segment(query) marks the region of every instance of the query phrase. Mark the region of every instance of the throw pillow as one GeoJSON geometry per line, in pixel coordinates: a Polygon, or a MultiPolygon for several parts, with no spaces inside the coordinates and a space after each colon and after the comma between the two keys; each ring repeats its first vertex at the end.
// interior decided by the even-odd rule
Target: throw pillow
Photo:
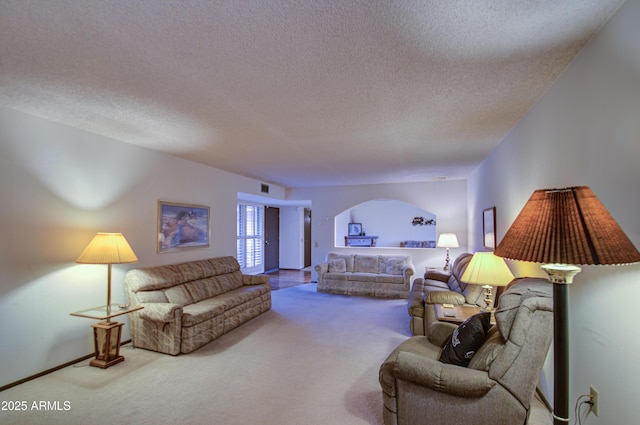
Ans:
{"type": "Polygon", "coordinates": [[[440,354],[439,361],[444,363],[467,367],[476,350],[481,347],[485,339],[486,334],[490,327],[490,312],[479,313],[469,318],[456,329],[440,354]]]}
{"type": "Polygon", "coordinates": [[[391,258],[386,261],[386,274],[395,275],[401,275],[405,265],[405,259],[391,258]]]}
{"type": "Polygon", "coordinates": [[[330,260],[329,265],[328,271],[331,272],[342,273],[346,272],[346,261],[342,258],[338,258],[330,260]]]}

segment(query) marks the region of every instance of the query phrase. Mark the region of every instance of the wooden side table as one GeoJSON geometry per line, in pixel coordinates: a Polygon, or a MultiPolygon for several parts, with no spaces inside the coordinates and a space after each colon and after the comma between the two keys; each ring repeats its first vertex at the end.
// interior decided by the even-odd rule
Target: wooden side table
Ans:
{"type": "Polygon", "coordinates": [[[96,358],[91,361],[89,365],[105,369],[113,365],[124,361],[124,356],[119,354],[122,329],[124,323],[116,322],[111,322],[111,318],[126,314],[143,309],[143,306],[123,307],[114,304],[109,306],[101,306],[77,312],[69,313],[73,316],[95,319],[104,321],[91,325],[94,329],[94,342],[96,358]]]}
{"type": "MultiPolygon", "coordinates": [[[[434,310],[436,318],[439,321],[454,323],[458,324],[462,323],[470,317],[480,312],[480,307],[468,305],[454,305],[453,308],[446,308],[441,304],[434,304],[434,310]]],[[[495,324],[495,319],[492,311],[491,318],[491,324],[495,324]]]]}

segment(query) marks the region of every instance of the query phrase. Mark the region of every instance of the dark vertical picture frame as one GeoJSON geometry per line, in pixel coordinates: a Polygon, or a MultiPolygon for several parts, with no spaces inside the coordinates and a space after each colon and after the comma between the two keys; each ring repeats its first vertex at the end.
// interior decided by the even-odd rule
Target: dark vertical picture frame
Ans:
{"type": "Polygon", "coordinates": [[[496,237],[496,208],[494,207],[483,210],[483,247],[490,250],[495,250],[497,242],[496,237]]]}

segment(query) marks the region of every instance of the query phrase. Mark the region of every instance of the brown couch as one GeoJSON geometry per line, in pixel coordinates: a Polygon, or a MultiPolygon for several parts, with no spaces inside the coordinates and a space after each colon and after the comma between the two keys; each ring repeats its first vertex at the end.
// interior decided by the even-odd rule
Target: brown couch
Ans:
{"type": "Polygon", "coordinates": [[[454,262],[450,273],[434,269],[426,271],[424,279],[418,278],[414,281],[408,301],[408,312],[410,316],[410,328],[413,335],[429,335],[429,326],[436,321],[433,304],[474,305],[480,307],[486,307],[483,286],[465,283],[461,279],[473,256],[469,253],[462,253],[454,262]]]}

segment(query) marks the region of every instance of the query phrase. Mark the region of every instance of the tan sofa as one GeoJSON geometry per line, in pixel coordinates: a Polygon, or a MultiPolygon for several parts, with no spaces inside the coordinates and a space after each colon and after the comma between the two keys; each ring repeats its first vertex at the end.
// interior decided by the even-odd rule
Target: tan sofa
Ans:
{"type": "Polygon", "coordinates": [[[191,352],[271,308],[271,291],[268,275],[242,275],[238,261],[233,257],[222,257],[212,259],[162,266],[134,269],[127,272],[124,281],[128,302],[132,306],[143,305],[144,309],[131,313],[130,317],[132,341],[134,346],[173,355],[191,352]]]}
{"type": "Polygon", "coordinates": [[[318,274],[318,292],[351,295],[367,295],[388,298],[408,298],[410,290],[411,278],[415,272],[415,267],[412,263],[411,257],[407,255],[377,255],[328,253],[326,262],[316,265],[315,269],[318,274]]]}

